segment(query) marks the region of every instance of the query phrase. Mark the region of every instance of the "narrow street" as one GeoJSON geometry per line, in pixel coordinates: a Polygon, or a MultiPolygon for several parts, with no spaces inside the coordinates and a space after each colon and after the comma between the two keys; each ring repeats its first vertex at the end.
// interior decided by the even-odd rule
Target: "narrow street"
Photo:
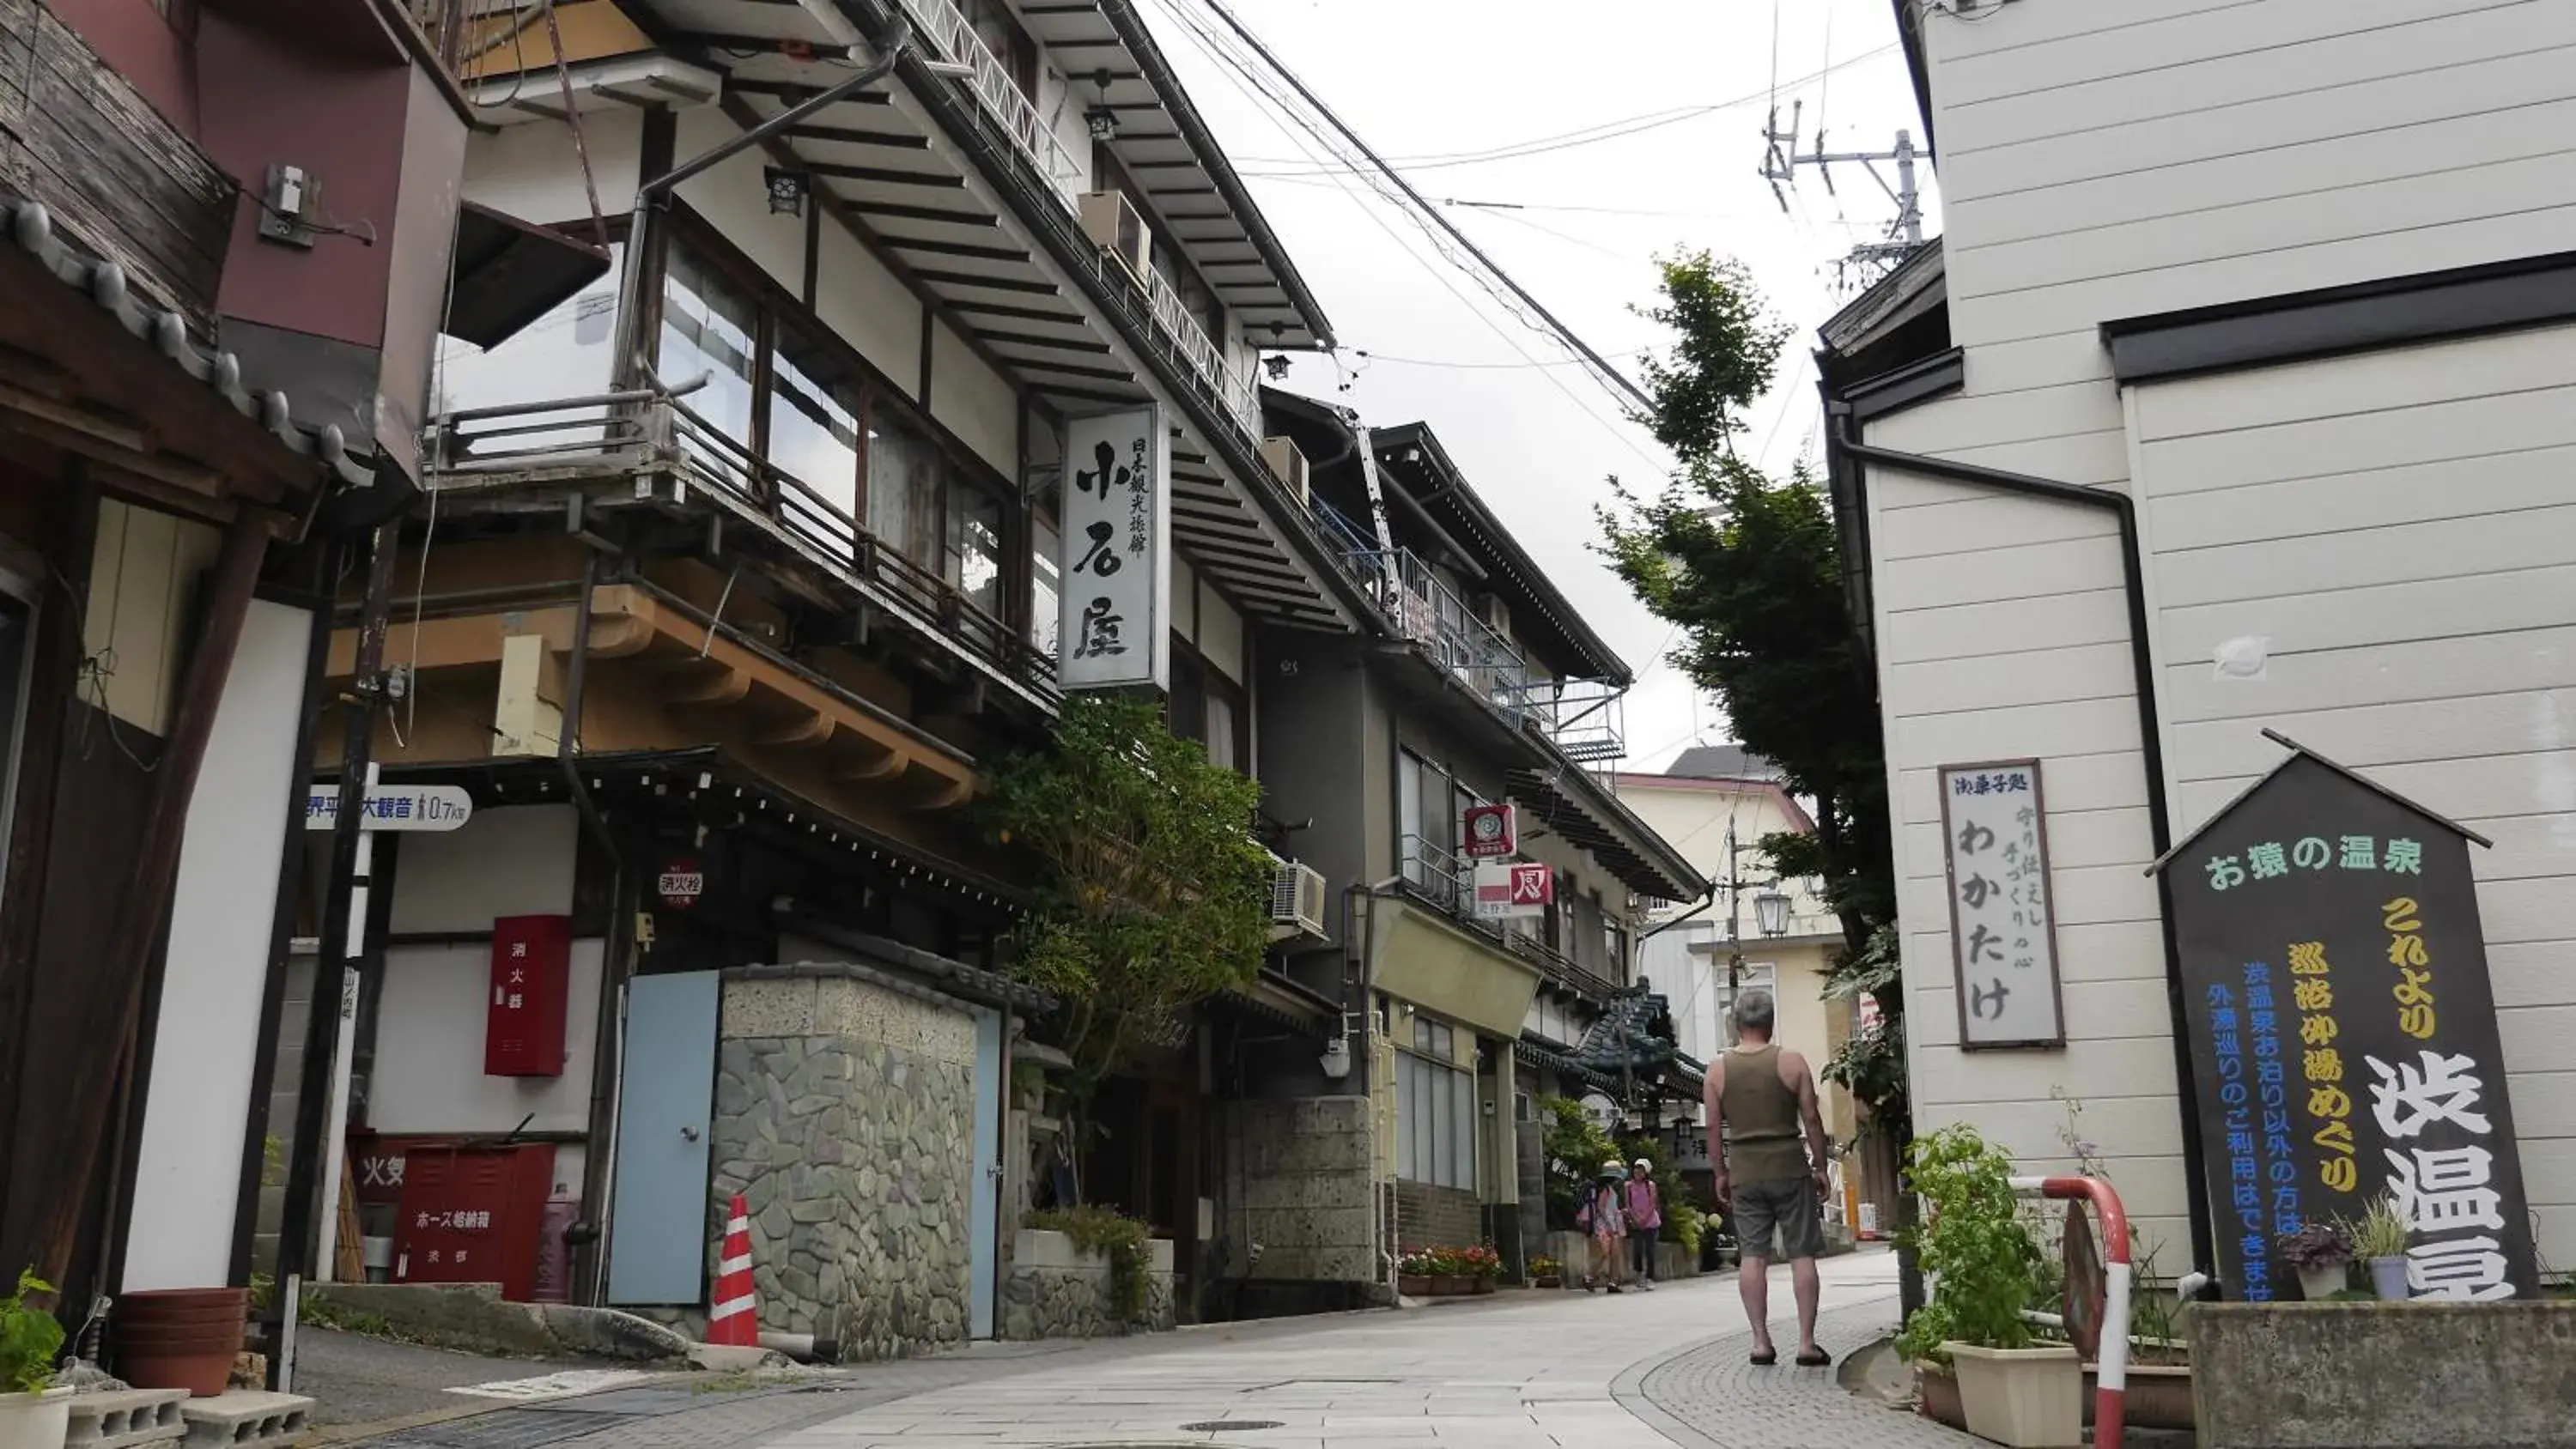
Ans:
{"type": "MultiPolygon", "coordinates": [[[[874,1365],[775,1390],[667,1380],[413,1425],[370,1440],[385,1449],[866,1449],[981,1445],[1152,1446],[1208,1443],[1255,1449],[1543,1449],[1601,1444],[1855,1449],[1968,1442],[1926,1422],[1845,1392],[1832,1372],[1752,1368],[1734,1279],[1713,1277],[1616,1297],[1519,1293],[1408,1310],[1217,1326],[1149,1337],[983,1351],[874,1365]]],[[[1894,1257],[1875,1252],[1827,1261],[1822,1339],[1839,1361],[1895,1325],[1894,1257]]],[[[1775,1272],[1775,1303],[1785,1310],[1789,1290],[1785,1270],[1775,1272]]]]}

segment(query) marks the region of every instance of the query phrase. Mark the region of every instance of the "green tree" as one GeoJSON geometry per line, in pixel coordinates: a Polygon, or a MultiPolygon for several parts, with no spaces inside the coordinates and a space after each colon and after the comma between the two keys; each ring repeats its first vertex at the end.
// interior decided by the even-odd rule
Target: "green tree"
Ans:
{"type": "Polygon", "coordinates": [[[1130,697],[1084,695],[1068,698],[1048,749],[1006,756],[993,767],[988,817],[1001,841],[1033,854],[1042,866],[1038,906],[1019,934],[1018,977],[1055,994],[1061,1003],[1053,1032],[1073,1063],[1063,1087],[1077,1144],[1092,1135],[1091,1105],[1103,1081],[1133,1065],[1141,1051],[1175,1032],[1198,1001],[1253,981],[1268,945],[1271,863],[1251,831],[1260,793],[1253,780],[1209,762],[1202,747],[1168,732],[1158,703],[1130,697]]]}
{"type": "Polygon", "coordinates": [[[1784,479],[1771,479],[1734,451],[1747,408],[1770,386],[1789,330],[1768,321],[1759,295],[1742,267],[1696,251],[1662,262],[1659,302],[1640,311],[1674,332],[1673,350],[1643,367],[1654,406],[1635,415],[1681,464],[1659,493],[1643,498],[1612,481],[1616,504],[1599,509],[1606,554],[1618,574],[1653,613],[1683,630],[1671,661],[1720,701],[1742,745],[1780,766],[1788,789],[1815,802],[1815,834],[1774,833],[1755,842],[1784,877],[1816,877],[1843,930],[1844,948],[1828,972],[1828,994],[1847,998],[1865,990],[1877,995],[1885,1025],[1845,1046],[1822,1073],[1851,1090],[1902,1154],[1911,1138],[1903,1050],[1903,992],[1896,988],[1896,897],[1883,739],[1873,670],[1861,650],[1845,591],[1840,541],[1824,491],[1802,465],[1784,479]]]}

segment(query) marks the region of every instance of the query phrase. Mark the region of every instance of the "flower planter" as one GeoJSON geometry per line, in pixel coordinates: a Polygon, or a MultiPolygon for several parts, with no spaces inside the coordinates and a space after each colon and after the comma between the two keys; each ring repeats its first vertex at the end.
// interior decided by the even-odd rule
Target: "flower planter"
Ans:
{"type": "Polygon", "coordinates": [[[1420,1298],[1471,1296],[1491,1293],[1494,1287],[1492,1279],[1457,1276],[1441,1276],[1399,1275],[1398,1290],[1405,1296],[1420,1298]]]}
{"type": "Polygon", "coordinates": [[[2000,1350],[1953,1342],[1942,1345],[1951,1357],[1968,1432],[2014,1449],[2068,1449],[2082,1444],[2082,1375],[2076,1349],[2066,1345],[2000,1350]]]}
{"type": "MultiPolygon", "coordinates": [[[[2141,1365],[2133,1363],[2127,1368],[2123,1421],[2127,1427],[2187,1431],[2195,1427],[2191,1370],[2188,1365],[2141,1365]]],[[[2086,1364],[2083,1369],[2081,1402],[2083,1421],[2088,1427],[2093,1424],[2097,1386],[2096,1365],[2086,1364]]]]}
{"type": "Polygon", "coordinates": [[[1535,1276],[1532,1280],[1532,1286],[1541,1289],[1561,1289],[1563,1285],[1562,1275],[1549,1274],[1535,1276]]]}
{"type": "Polygon", "coordinates": [[[1952,1428],[1964,1431],[1967,1425],[1956,1377],[1948,1370],[1929,1362],[1915,1364],[1918,1392],[1918,1413],[1952,1428]]]}
{"type": "Polygon", "coordinates": [[[0,1449],[63,1449],[66,1440],[72,1388],[64,1387],[29,1393],[0,1394],[0,1449]]]}
{"type": "Polygon", "coordinates": [[[2385,1302],[2403,1302],[2411,1298],[2407,1269],[2408,1261],[2404,1256],[2373,1257],[2368,1262],[2372,1286],[2378,1298],[2385,1302]]]}
{"type": "Polygon", "coordinates": [[[2298,1271],[2304,1299],[2311,1302],[2328,1301],[2333,1294],[2344,1289],[2348,1281],[2347,1265],[2339,1263],[2331,1267],[2321,1268],[2303,1268],[2298,1271]]]}

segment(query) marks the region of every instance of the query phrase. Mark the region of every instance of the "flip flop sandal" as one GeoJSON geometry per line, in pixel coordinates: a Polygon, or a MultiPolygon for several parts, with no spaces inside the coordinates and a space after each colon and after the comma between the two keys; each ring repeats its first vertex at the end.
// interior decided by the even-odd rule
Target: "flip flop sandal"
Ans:
{"type": "Polygon", "coordinates": [[[1832,1362],[1830,1354],[1818,1348],[1811,1354],[1802,1352],[1794,1360],[1795,1366],[1811,1368],[1828,1366],[1832,1362]]]}
{"type": "Polygon", "coordinates": [[[1750,1363],[1754,1366],[1774,1366],[1778,1360],[1776,1349],[1754,1351],[1750,1357],[1750,1363]]]}

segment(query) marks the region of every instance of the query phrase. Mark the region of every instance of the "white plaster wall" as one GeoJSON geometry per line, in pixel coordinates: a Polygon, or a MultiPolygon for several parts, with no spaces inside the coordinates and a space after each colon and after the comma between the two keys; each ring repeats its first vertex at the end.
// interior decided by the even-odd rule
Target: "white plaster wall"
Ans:
{"type": "Polygon", "coordinates": [[[820,320],[877,367],[904,396],[918,400],[923,303],[849,232],[827,215],[819,231],[815,308],[820,320]]]}
{"type": "MultiPolygon", "coordinates": [[[[570,128],[558,124],[538,122],[476,132],[468,140],[463,178],[463,197],[535,224],[550,225],[578,220],[587,225],[589,206],[570,128]]],[[[583,116],[582,133],[603,212],[615,217],[629,212],[640,180],[642,112],[621,107],[583,116]]]]}
{"type": "Polygon", "coordinates": [[[934,323],[930,410],[936,419],[1006,479],[1018,478],[1017,447],[1019,399],[1010,382],[983,361],[944,320],[934,323]]]}
{"type": "MultiPolygon", "coordinates": [[[[676,187],[675,194],[790,294],[802,298],[806,225],[804,217],[769,211],[765,178],[766,154],[756,146],[741,151],[676,187]]],[[[740,134],[741,128],[722,112],[709,106],[682,111],[677,119],[675,155],[684,158],[698,156],[740,134]]]]}
{"type": "Polygon", "coordinates": [[[579,938],[571,947],[563,1074],[552,1078],[495,1077],[483,1073],[491,949],[487,943],[393,948],[386,953],[375,1062],[367,1111],[367,1124],[377,1132],[398,1135],[506,1132],[534,1113],[525,1129],[534,1132],[584,1132],[588,1126],[603,948],[598,938],[579,938]]]}
{"type": "Polygon", "coordinates": [[[252,601],[187,815],[136,1167],[123,1287],[128,1290],[213,1286],[230,1281],[237,1186],[242,1171],[280,871],[291,847],[287,822],[313,626],[310,612],[262,600],[252,601]]]}
{"type": "Polygon", "coordinates": [[[402,841],[388,928],[395,935],[489,931],[494,917],[570,913],[580,824],[577,809],[567,804],[506,807],[478,811],[463,828],[448,833],[407,835],[402,841]]]}

